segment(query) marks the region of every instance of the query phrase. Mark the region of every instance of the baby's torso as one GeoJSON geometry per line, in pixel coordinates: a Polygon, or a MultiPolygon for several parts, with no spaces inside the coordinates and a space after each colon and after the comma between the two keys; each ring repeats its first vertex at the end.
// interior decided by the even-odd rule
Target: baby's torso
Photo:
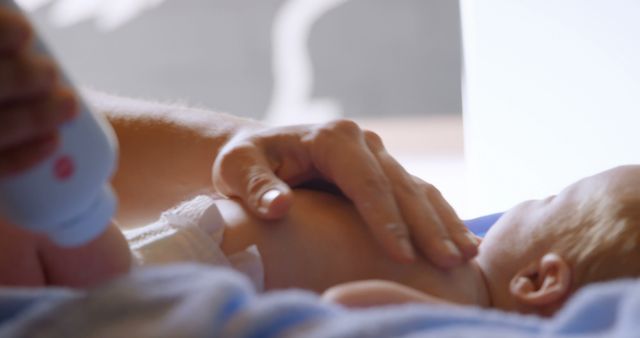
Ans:
{"type": "Polygon", "coordinates": [[[256,219],[237,202],[229,200],[218,200],[216,204],[226,224],[222,250],[228,255],[238,252],[252,245],[256,245],[260,253],[264,268],[264,289],[273,289],[293,287],[309,289],[320,292],[339,283],[368,279],[381,279],[394,281],[445,299],[460,303],[471,303],[475,296],[473,287],[469,287],[473,274],[469,265],[447,271],[439,270],[420,256],[416,263],[408,265],[397,263],[389,258],[372,236],[353,207],[342,198],[328,194],[308,191],[296,191],[295,201],[289,215],[281,221],[264,221],[256,219]]]}

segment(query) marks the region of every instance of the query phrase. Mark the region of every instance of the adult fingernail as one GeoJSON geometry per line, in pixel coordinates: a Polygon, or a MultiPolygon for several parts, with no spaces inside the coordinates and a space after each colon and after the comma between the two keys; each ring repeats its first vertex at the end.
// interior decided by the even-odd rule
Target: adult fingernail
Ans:
{"type": "Polygon", "coordinates": [[[467,233],[466,236],[470,243],[471,243],[475,246],[477,246],[479,245],[479,241],[477,237],[473,234],[471,233],[467,233]]]}
{"type": "Polygon", "coordinates": [[[454,243],[450,240],[445,240],[444,244],[448,253],[450,256],[454,256],[456,258],[462,258],[462,255],[460,251],[454,243]]]}
{"type": "Polygon", "coordinates": [[[274,201],[283,193],[276,189],[271,189],[267,191],[260,197],[258,208],[258,212],[264,214],[268,213],[269,209],[269,208],[274,201]]]}
{"type": "Polygon", "coordinates": [[[465,234],[466,239],[467,239],[459,248],[462,252],[466,260],[467,259],[474,257],[478,254],[479,246],[480,242],[478,238],[473,234],[469,232],[465,234]]]}
{"type": "Polygon", "coordinates": [[[402,251],[404,256],[408,259],[413,260],[415,259],[415,252],[409,240],[407,239],[403,239],[401,240],[400,241],[400,247],[402,251]]]}

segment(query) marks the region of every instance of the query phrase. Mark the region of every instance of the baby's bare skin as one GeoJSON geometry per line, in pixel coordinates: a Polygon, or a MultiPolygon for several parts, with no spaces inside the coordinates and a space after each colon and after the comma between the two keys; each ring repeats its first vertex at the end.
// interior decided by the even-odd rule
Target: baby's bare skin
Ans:
{"type": "Polygon", "coordinates": [[[465,264],[460,267],[447,271],[437,268],[421,256],[413,265],[399,264],[391,259],[380,249],[357,212],[348,201],[341,197],[313,191],[297,190],[290,214],[284,220],[268,222],[256,219],[238,203],[232,200],[220,200],[216,202],[227,225],[222,246],[223,251],[228,255],[240,251],[253,244],[257,245],[262,257],[265,270],[265,289],[275,289],[293,287],[308,289],[321,292],[337,284],[352,281],[370,279],[382,279],[394,281],[454,302],[464,304],[477,304],[479,296],[473,286],[479,276],[472,264],[465,264]]]}
{"type": "Polygon", "coordinates": [[[84,287],[93,286],[128,272],[131,264],[131,258],[126,242],[121,232],[112,224],[102,235],[90,242],[81,246],[72,248],[61,248],[55,245],[44,235],[31,232],[24,230],[0,220],[0,247],[2,251],[0,258],[0,286],[17,286],[26,287],[49,286],[84,287]]]}

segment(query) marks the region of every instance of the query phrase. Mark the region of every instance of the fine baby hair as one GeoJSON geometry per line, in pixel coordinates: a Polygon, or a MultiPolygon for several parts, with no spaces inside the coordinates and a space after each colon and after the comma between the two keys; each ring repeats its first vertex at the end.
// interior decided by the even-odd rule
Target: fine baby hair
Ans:
{"type": "Polygon", "coordinates": [[[540,229],[541,233],[536,236],[537,240],[552,241],[551,250],[558,253],[566,259],[572,267],[573,273],[572,290],[578,289],[586,284],[620,278],[640,276],[640,192],[638,188],[640,169],[631,166],[613,169],[611,175],[614,179],[601,183],[599,193],[585,195],[577,206],[575,212],[568,214],[565,218],[553,219],[549,225],[540,229]],[[614,177],[624,177],[628,179],[618,179],[614,177]],[[633,172],[637,172],[633,175],[625,175],[633,172]]]}

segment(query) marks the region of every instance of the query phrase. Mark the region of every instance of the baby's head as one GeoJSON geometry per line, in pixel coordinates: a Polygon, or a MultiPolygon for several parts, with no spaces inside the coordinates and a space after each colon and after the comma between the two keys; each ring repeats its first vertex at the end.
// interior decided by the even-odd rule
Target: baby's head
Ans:
{"type": "Polygon", "coordinates": [[[484,274],[494,307],[526,313],[550,315],[560,308],[569,296],[585,284],[619,278],[640,276],[640,166],[625,166],[610,170],[579,181],[566,188],[559,194],[546,199],[526,202],[515,207],[505,214],[489,231],[481,244],[477,262],[484,274]]]}

